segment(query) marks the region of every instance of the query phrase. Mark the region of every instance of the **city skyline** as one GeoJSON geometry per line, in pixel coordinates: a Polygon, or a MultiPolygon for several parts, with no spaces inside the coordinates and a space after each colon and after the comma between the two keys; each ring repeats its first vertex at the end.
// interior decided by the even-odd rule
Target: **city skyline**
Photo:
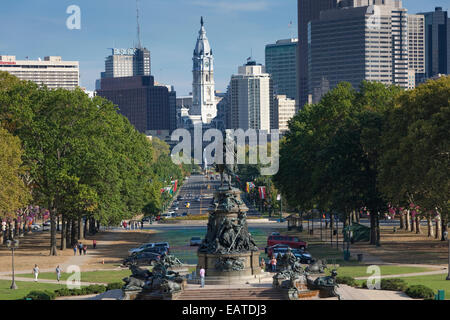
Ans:
{"type": "MultiPolygon", "coordinates": [[[[216,90],[224,92],[231,76],[236,73],[236,68],[244,63],[251,54],[257,62],[264,64],[264,49],[266,44],[273,43],[277,40],[297,37],[297,1],[290,0],[268,1],[257,1],[253,0],[239,1],[230,0],[214,1],[198,0],[184,1],[140,0],[142,42],[152,53],[152,72],[158,82],[175,86],[178,96],[183,96],[192,92],[192,54],[197,33],[200,16],[204,16],[211,46],[214,46],[216,90]]],[[[38,3],[28,0],[24,0],[20,3],[5,3],[2,7],[2,22],[11,28],[1,28],[0,55],[16,55],[18,59],[35,59],[49,55],[60,56],[65,60],[76,60],[80,62],[81,85],[89,90],[94,90],[96,82],[104,68],[104,59],[109,53],[108,47],[128,48],[137,43],[135,2],[108,1],[108,8],[105,0],[92,2],[81,0],[76,2],[43,0],[38,3]],[[81,7],[81,30],[67,30],[66,21],[69,16],[65,11],[72,3],[81,7]]],[[[403,0],[403,6],[411,13],[434,11],[435,6],[441,6],[446,11],[445,3],[441,0],[432,0],[425,3],[418,0],[403,0]]]]}

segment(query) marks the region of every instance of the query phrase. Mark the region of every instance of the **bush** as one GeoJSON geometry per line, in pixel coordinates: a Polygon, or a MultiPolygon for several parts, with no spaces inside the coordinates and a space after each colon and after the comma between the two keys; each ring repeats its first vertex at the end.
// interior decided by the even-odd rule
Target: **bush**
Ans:
{"type": "Polygon", "coordinates": [[[87,294],[97,294],[104,293],[106,290],[107,289],[106,286],[102,285],[93,285],[83,288],[87,294]]]}
{"type": "Polygon", "coordinates": [[[47,291],[30,291],[24,298],[24,299],[39,300],[54,300],[56,296],[57,295],[53,292],[47,291]]]}
{"type": "Polygon", "coordinates": [[[72,290],[71,290],[67,288],[61,288],[63,289],[59,289],[55,291],[56,296],[58,297],[71,296],[72,294],[72,290]]]}
{"type": "Polygon", "coordinates": [[[107,286],[106,291],[122,289],[123,287],[123,283],[119,282],[115,282],[117,283],[109,283],[107,286]]]}
{"type": "Polygon", "coordinates": [[[107,289],[107,287],[103,285],[92,285],[87,287],[83,287],[79,289],[73,289],[63,288],[55,291],[55,295],[60,297],[65,296],[79,296],[95,294],[99,294],[105,292],[107,289]]]}
{"type": "Polygon", "coordinates": [[[349,276],[340,276],[336,277],[336,282],[339,284],[344,284],[349,286],[356,287],[357,285],[355,279],[349,276]]]}
{"type": "Polygon", "coordinates": [[[408,288],[408,284],[402,279],[381,279],[381,289],[383,290],[400,291],[404,291],[408,288]]]}
{"type": "Polygon", "coordinates": [[[421,285],[412,285],[412,286],[406,289],[405,293],[412,298],[429,300],[433,299],[435,294],[433,290],[428,287],[421,285]]]}

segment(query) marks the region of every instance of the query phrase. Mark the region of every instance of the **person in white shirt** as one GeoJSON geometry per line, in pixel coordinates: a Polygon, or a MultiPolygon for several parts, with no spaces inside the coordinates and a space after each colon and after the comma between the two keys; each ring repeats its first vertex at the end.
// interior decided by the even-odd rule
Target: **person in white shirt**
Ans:
{"type": "Polygon", "coordinates": [[[33,269],[33,273],[35,277],[35,282],[37,282],[38,281],[39,269],[38,265],[36,263],[35,266],[33,269]]]}
{"type": "Polygon", "coordinates": [[[61,271],[62,271],[59,265],[56,267],[56,269],[57,281],[60,282],[61,276],[61,271]]]}

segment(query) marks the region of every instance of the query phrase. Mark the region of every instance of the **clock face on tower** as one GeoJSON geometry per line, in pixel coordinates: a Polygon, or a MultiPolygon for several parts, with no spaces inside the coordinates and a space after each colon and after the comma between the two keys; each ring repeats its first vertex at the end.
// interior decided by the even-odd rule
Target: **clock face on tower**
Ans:
{"type": "Polygon", "coordinates": [[[210,64],[209,61],[206,61],[205,63],[205,67],[208,68],[209,68],[210,64]]]}

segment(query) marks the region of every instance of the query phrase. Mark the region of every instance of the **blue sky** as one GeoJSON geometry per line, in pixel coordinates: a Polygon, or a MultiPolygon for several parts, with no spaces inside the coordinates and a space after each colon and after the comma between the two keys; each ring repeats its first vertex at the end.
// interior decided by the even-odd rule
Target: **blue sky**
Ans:
{"type": "MultiPolygon", "coordinates": [[[[266,44],[290,37],[296,36],[297,16],[297,0],[140,0],[143,44],[152,51],[152,73],[158,82],[174,85],[179,96],[186,95],[191,91],[192,75],[192,54],[199,28],[200,16],[204,15],[207,32],[215,57],[215,67],[216,89],[224,92],[232,74],[237,72],[238,66],[243,64],[253,51],[254,59],[264,64],[264,48],[266,44]],[[294,25],[289,28],[290,20],[294,25]]],[[[112,47],[125,48],[132,47],[136,40],[136,6],[134,0],[16,0],[2,2],[0,13],[0,54],[16,55],[18,59],[24,59],[27,55],[31,60],[48,55],[60,55],[65,60],[80,60],[81,76],[81,85],[93,91],[96,80],[104,69],[104,60],[112,47]],[[78,5],[81,9],[81,30],[67,30],[66,23],[68,16],[65,11],[69,5],[78,5]]],[[[403,0],[403,5],[412,13],[427,11],[433,11],[435,6],[449,7],[447,0],[403,0]]]]}

